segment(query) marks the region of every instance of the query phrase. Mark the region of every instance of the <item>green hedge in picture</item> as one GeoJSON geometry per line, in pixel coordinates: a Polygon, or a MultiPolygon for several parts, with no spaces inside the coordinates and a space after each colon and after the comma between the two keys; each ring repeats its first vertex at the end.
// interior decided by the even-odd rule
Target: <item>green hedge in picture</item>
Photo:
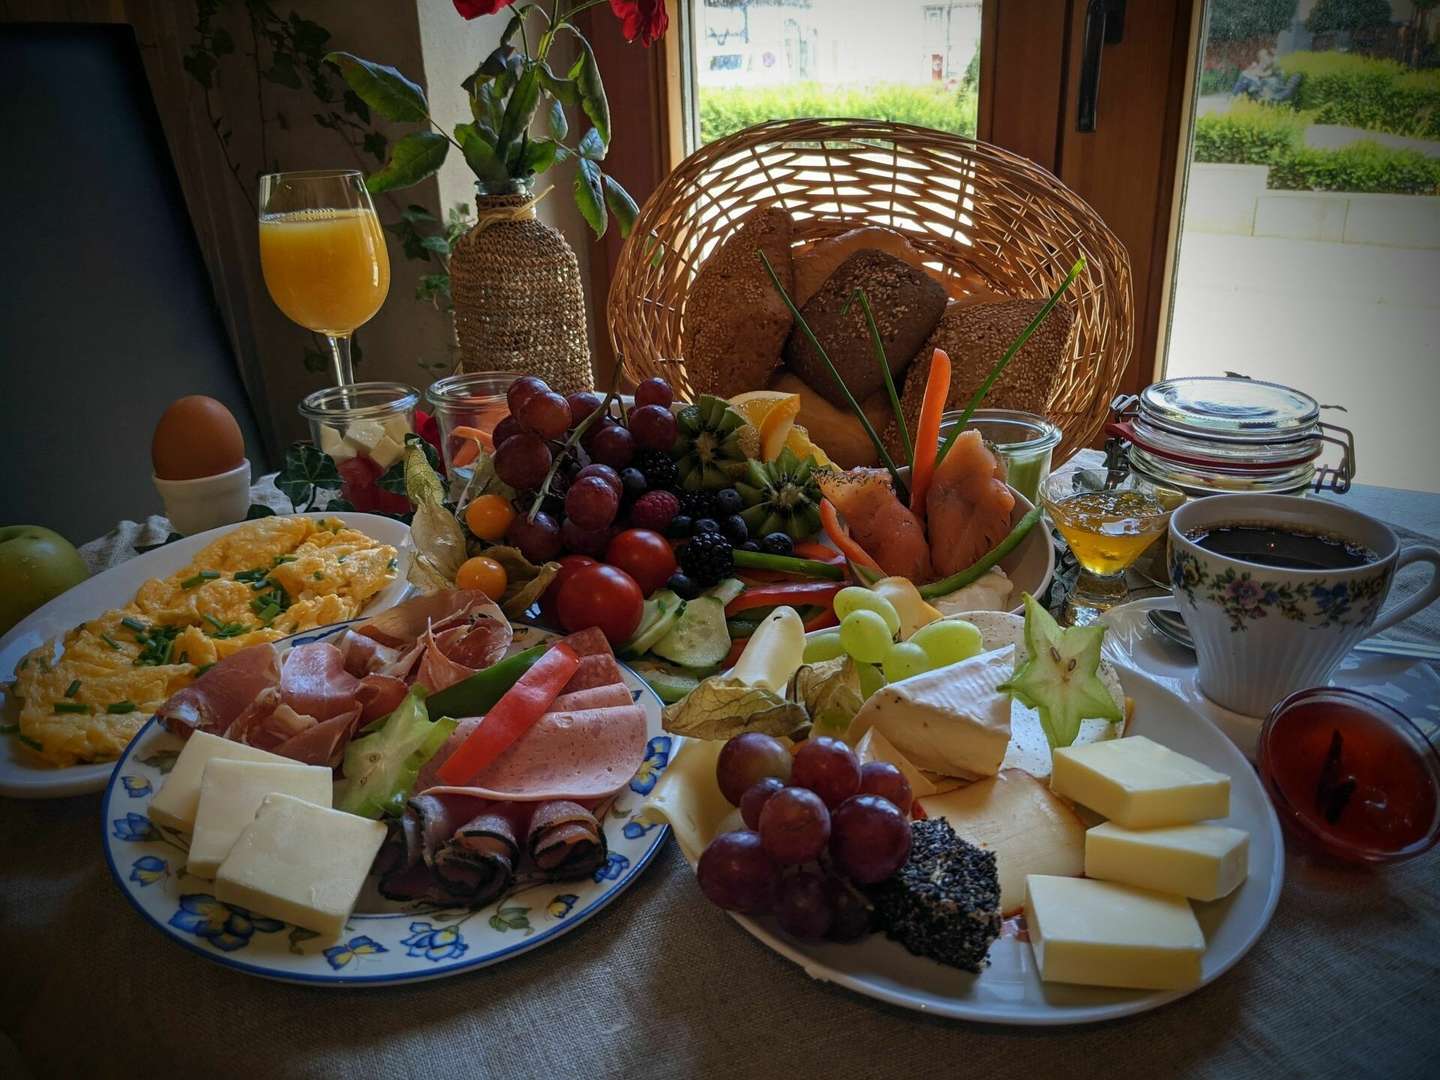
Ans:
{"type": "Polygon", "coordinates": [[[1241,99],[1234,102],[1228,113],[1203,115],[1197,119],[1194,140],[1194,159],[1200,162],[1264,165],[1272,164],[1280,157],[1302,147],[1307,117],[1290,109],[1256,103],[1241,99]]]}
{"type": "Polygon", "coordinates": [[[1303,148],[1284,155],[1271,165],[1267,185],[1270,189],[1289,190],[1314,190],[1359,193],[1389,193],[1440,196],[1440,159],[1431,158],[1416,151],[1395,149],[1365,140],[1339,149],[1327,150],[1303,148]]]}
{"type": "Polygon", "coordinates": [[[1237,80],[1241,69],[1235,64],[1224,64],[1218,67],[1202,69],[1199,82],[1199,94],[1204,95],[1210,95],[1230,92],[1237,80]]]}
{"type": "Polygon", "coordinates": [[[1415,71],[1393,61],[1337,52],[1297,52],[1276,59],[1277,67],[1288,76],[1298,73],[1303,77],[1292,103],[1296,109],[1314,111],[1316,123],[1344,125],[1408,136],[1440,140],[1440,70],[1430,69],[1415,71]]]}
{"type": "Polygon", "coordinates": [[[810,82],[771,87],[703,88],[699,95],[700,141],[707,143],[740,130],[773,119],[836,116],[885,120],[927,127],[971,137],[976,133],[977,99],[973,91],[898,84],[879,84],[868,87],[835,87],[810,82]]]}

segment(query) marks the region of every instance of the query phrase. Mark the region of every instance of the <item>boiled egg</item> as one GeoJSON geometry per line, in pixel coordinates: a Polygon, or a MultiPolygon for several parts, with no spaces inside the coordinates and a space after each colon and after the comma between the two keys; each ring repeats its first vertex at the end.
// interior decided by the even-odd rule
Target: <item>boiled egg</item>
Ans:
{"type": "Polygon", "coordinates": [[[231,411],[220,401],[204,395],[190,395],[178,399],[167,408],[157,424],[152,441],[152,459],[155,477],[164,480],[188,480],[212,476],[230,471],[240,466],[245,458],[244,440],[239,426],[231,411]]]}

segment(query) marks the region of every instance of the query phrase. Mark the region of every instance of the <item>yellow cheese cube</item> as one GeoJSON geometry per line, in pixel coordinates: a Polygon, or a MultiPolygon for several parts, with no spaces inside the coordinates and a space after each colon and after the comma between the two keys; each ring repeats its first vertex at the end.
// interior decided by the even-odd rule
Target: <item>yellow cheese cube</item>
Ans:
{"type": "Polygon", "coordinates": [[[1089,879],[1031,874],[1027,880],[1025,906],[1026,925],[1042,981],[1141,989],[1179,989],[1199,983],[1205,938],[1187,900],[1180,897],[1089,879]]]}
{"type": "Polygon", "coordinates": [[[1229,809],[1229,777],[1140,735],[1054,750],[1051,789],[1130,829],[1183,824],[1227,816],[1229,809]]]}
{"type": "Polygon", "coordinates": [[[1178,894],[1204,902],[1228,895],[1247,877],[1249,834],[1240,829],[1207,824],[1174,826],[1134,831],[1109,821],[1087,830],[1085,845],[1085,873],[1088,877],[1178,894]]]}
{"type": "Polygon", "coordinates": [[[388,833],[385,824],[309,803],[286,794],[267,794],[253,822],[245,828],[216,873],[215,894],[219,900],[314,931],[325,937],[336,938],[344,929],[375,856],[388,833]]]}
{"type": "Polygon", "coordinates": [[[331,770],[323,766],[214,758],[206,765],[202,778],[201,790],[187,862],[187,871],[197,877],[212,878],[242,832],[253,820],[264,798],[270,793],[285,793],[320,806],[329,807],[332,801],[333,779],[331,770]]]}
{"type": "Polygon", "coordinates": [[[190,736],[163,785],[151,801],[147,809],[149,817],[155,824],[187,832],[193,830],[200,794],[200,789],[204,770],[209,761],[215,758],[287,764],[293,764],[291,759],[197,730],[190,736]]]}

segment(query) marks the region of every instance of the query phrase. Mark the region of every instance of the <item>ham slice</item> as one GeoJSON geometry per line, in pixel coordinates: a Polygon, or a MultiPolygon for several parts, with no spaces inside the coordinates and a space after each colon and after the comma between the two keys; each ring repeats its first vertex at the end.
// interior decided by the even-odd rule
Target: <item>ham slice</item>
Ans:
{"type": "Polygon", "coordinates": [[[560,694],[552,703],[548,711],[559,712],[633,704],[633,695],[626,685],[617,681],[607,685],[560,694]]]}
{"type": "Polygon", "coordinates": [[[177,691],[157,710],[156,715],[170,731],[185,739],[195,729],[218,735],[223,732],[264,692],[278,686],[281,674],[278,652],[272,644],[266,643],[240,650],[208,670],[189,686],[177,691]]]}
{"type": "Polygon", "coordinates": [[[432,630],[427,630],[421,640],[424,644],[414,682],[434,693],[462,681],[475,673],[478,669],[456,661],[446,654],[432,630]]]}
{"type": "Polygon", "coordinates": [[[325,765],[333,769],[341,764],[346,746],[353,735],[361,716],[361,709],[357,706],[348,711],[320,722],[313,722],[272,749],[276,753],[304,764],[325,765]]]}
{"type": "Polygon", "coordinates": [[[360,727],[374,720],[387,715],[400,705],[408,691],[407,685],[401,679],[377,673],[364,676],[360,681],[356,693],[356,701],[361,705],[360,727]]]}
{"type": "Polygon", "coordinates": [[[383,645],[371,638],[347,628],[336,640],[336,645],[342,654],[345,670],[359,678],[371,673],[381,672],[398,660],[402,655],[401,650],[383,645]]]}
{"type": "Polygon", "coordinates": [[[438,782],[439,767],[483,720],[479,718],[462,719],[448,741],[421,771],[415,788],[428,794],[468,795],[504,801],[539,802],[557,799],[586,800],[603,798],[626,785],[642,762],[646,743],[646,720],[642,706],[627,704],[546,713],[496,760],[462,785],[443,785],[438,782]]]}
{"type": "Polygon", "coordinates": [[[412,645],[429,630],[440,632],[456,627],[475,629],[477,623],[485,626],[486,647],[482,650],[478,641],[466,646],[466,655],[454,658],[470,666],[485,667],[502,657],[509,646],[513,631],[503,613],[483,591],[457,589],[416,597],[378,614],[355,628],[356,632],[390,648],[405,648],[412,645]]]}
{"type": "Polygon", "coordinates": [[[321,722],[354,709],[360,681],[346,670],[342,652],[330,643],[320,642],[296,646],[286,655],[281,671],[279,688],[282,700],[297,712],[308,715],[321,722]]]}

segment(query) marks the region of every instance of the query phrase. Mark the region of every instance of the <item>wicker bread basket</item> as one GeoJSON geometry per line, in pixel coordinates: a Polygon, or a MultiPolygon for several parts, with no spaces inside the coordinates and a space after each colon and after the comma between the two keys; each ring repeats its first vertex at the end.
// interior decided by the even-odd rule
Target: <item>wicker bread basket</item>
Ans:
{"type": "Polygon", "coordinates": [[[629,379],[664,376],[682,397],[692,396],[681,348],[685,295],[700,265],[751,208],[779,204],[793,215],[797,241],[832,236],[865,224],[896,228],[929,257],[926,263],[957,282],[960,290],[1043,299],[1061,282],[1076,259],[1083,255],[1087,266],[1063,299],[1076,316],[1071,348],[1046,412],[1065,435],[1054,460],[1062,461],[1101,431],[1133,346],[1133,322],[1130,267],[1126,250],[1090,207],[1039,165],[997,147],[936,130],[879,121],[843,119],[809,119],[763,123],[704,146],[685,160],[647,200],[621,253],[607,303],[610,339],[629,379]]]}

